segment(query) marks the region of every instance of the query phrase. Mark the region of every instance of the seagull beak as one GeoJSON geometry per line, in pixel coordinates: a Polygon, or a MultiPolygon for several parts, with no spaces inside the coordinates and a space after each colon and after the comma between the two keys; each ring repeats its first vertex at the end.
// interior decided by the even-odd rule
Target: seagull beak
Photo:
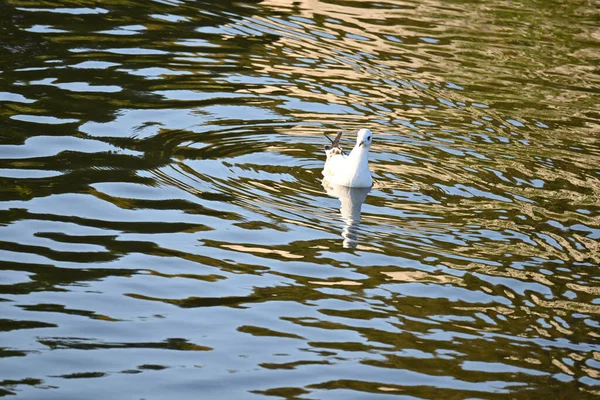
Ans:
{"type": "Polygon", "coordinates": [[[362,141],[359,143],[359,147],[363,145],[364,143],[364,141],[362,141]]]}

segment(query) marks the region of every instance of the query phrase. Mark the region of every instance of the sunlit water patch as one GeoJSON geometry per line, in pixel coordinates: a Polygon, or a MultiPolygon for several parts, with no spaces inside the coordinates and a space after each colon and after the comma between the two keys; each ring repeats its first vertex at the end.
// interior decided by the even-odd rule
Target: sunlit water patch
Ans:
{"type": "Polygon", "coordinates": [[[599,49],[598,10],[589,3],[471,3],[266,0],[234,3],[163,1],[93,5],[68,2],[8,1],[0,13],[0,107],[3,126],[0,142],[0,394],[32,398],[95,398],[120,397],[331,398],[593,398],[600,394],[600,274],[600,170],[597,54],[599,49]],[[350,149],[361,126],[375,132],[369,160],[375,183],[371,191],[333,190],[320,184],[326,135],[344,131],[343,145],[350,149]]]}

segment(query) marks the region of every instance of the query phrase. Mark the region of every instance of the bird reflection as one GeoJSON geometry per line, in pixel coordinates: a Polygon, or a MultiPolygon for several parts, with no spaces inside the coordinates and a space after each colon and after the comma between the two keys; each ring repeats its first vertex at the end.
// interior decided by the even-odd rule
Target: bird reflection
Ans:
{"type": "Polygon", "coordinates": [[[338,198],[341,202],[340,213],[345,224],[342,231],[343,243],[343,247],[348,248],[355,248],[358,243],[358,230],[361,219],[361,207],[372,187],[349,187],[337,185],[324,180],[323,185],[328,195],[338,198]]]}

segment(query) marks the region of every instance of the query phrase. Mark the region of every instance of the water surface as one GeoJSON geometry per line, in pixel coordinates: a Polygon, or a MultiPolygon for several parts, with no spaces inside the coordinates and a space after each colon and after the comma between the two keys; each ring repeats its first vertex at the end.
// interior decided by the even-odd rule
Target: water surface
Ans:
{"type": "Polygon", "coordinates": [[[525,1],[520,2],[281,0],[234,2],[169,0],[112,2],[7,0],[0,10],[0,392],[20,398],[131,398],[466,399],[593,398],[600,394],[600,145],[599,10],[593,2],[525,1]],[[369,194],[329,192],[321,185],[324,133],[346,132],[344,144],[352,147],[353,133],[363,126],[375,132],[370,164],[376,182],[369,194]]]}

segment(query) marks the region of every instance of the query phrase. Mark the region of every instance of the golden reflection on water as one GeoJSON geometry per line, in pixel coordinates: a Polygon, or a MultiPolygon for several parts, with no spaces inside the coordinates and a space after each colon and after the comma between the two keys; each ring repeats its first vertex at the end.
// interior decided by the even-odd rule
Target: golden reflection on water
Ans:
{"type": "Polygon", "coordinates": [[[598,279],[600,208],[598,80],[597,69],[598,11],[592,2],[442,2],[322,0],[239,2],[113,2],[96,6],[9,0],[0,14],[1,115],[5,123],[0,139],[0,334],[0,394],[33,397],[101,397],[114,388],[123,397],[221,397],[276,396],[288,398],[378,397],[395,393],[415,398],[595,398],[600,378],[598,279]],[[369,159],[376,183],[369,193],[334,192],[321,186],[323,133],[352,131],[366,126],[378,135],[369,159]]]}

